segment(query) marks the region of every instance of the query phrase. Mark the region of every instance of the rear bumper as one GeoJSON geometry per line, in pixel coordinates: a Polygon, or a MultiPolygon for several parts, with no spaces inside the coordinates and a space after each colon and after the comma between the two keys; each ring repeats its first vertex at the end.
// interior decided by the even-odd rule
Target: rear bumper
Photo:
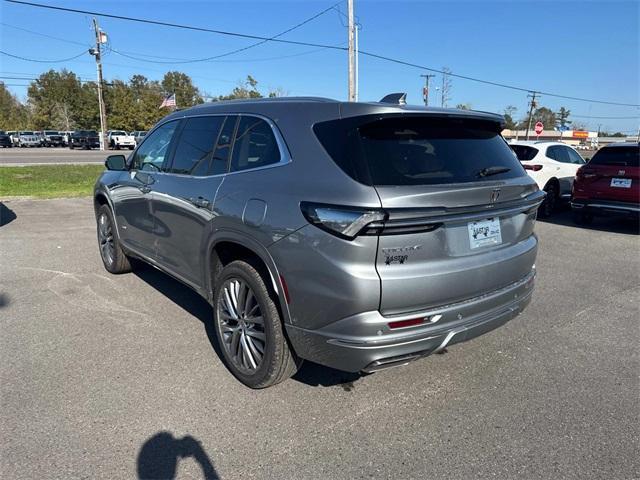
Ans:
{"type": "Polygon", "coordinates": [[[574,211],[594,214],[594,215],[610,213],[625,215],[637,216],[640,212],[640,203],[620,202],[607,200],[589,199],[575,199],[571,202],[571,206],[574,211]]]}
{"type": "Polygon", "coordinates": [[[447,346],[469,340],[497,328],[521,313],[530,301],[534,287],[535,269],[526,276],[511,285],[487,294],[458,303],[426,311],[402,315],[384,316],[378,311],[366,312],[344,319],[317,330],[309,330],[287,324],[287,332],[297,354],[304,358],[336,369],[353,372],[362,371],[370,372],[393,366],[400,365],[443,349],[447,346]],[[425,324],[419,326],[392,330],[388,327],[388,322],[416,318],[426,318],[425,324]]]}

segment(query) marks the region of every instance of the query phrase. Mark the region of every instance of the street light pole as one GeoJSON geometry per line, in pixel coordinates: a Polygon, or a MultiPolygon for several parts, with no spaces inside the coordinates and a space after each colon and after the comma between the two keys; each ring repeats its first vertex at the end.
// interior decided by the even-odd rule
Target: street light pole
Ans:
{"type": "Polygon", "coordinates": [[[352,102],[356,101],[355,78],[355,54],[354,13],[354,6],[353,4],[354,0],[348,0],[348,101],[352,102]]]}
{"type": "Polygon", "coordinates": [[[429,88],[430,78],[432,78],[436,76],[435,74],[422,74],[421,77],[425,78],[425,85],[423,94],[423,98],[425,106],[428,106],[429,102],[429,88]]]}
{"type": "Polygon", "coordinates": [[[101,45],[103,43],[102,33],[99,28],[97,21],[94,17],[93,19],[93,23],[96,39],[96,48],[90,50],[90,53],[95,56],[97,69],[98,86],[97,84],[98,93],[99,109],[101,133],[100,138],[100,150],[105,150],[106,146],[106,129],[107,127],[105,107],[103,97],[103,76],[101,58],[101,45]]]}

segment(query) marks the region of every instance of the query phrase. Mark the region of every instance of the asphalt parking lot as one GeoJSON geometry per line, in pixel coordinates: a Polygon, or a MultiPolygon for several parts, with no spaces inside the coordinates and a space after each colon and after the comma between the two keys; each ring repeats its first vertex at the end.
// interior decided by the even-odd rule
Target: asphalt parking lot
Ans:
{"type": "MultiPolygon", "coordinates": [[[[70,149],[66,147],[44,147],[40,148],[0,148],[0,166],[12,166],[50,164],[79,164],[104,163],[106,156],[110,154],[110,151],[70,149]]],[[[129,150],[122,150],[114,153],[122,153],[128,156],[129,150]]]]}
{"type": "Polygon", "coordinates": [[[10,479],[57,478],[285,478],[594,478],[627,479],[640,477],[640,399],[639,377],[640,263],[638,225],[605,219],[588,228],[573,227],[567,212],[536,226],[540,241],[537,289],[532,303],[522,315],[492,333],[403,367],[362,377],[307,364],[294,378],[268,390],[251,391],[227,373],[210,342],[210,307],[189,289],[150,267],[122,276],[110,276],[102,267],[96,243],[91,200],[6,200],[0,214],[0,357],[0,477],[10,479]]]}

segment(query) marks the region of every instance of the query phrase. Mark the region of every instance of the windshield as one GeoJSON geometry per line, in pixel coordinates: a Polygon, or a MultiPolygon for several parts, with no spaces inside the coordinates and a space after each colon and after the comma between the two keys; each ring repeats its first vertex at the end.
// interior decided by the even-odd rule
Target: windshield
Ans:
{"type": "Polygon", "coordinates": [[[34,135],[34,132],[32,131],[24,131],[20,132],[20,135],[34,135]]]}
{"type": "Polygon", "coordinates": [[[58,135],[59,133],[60,132],[54,131],[44,131],[45,135],[58,135]]]}
{"type": "Polygon", "coordinates": [[[112,135],[117,136],[125,136],[127,135],[126,132],[122,131],[114,131],[113,130],[112,135]]]}
{"type": "Polygon", "coordinates": [[[596,153],[589,163],[591,165],[603,165],[640,167],[640,146],[616,146],[614,147],[604,147],[596,153]]]}
{"type": "Polygon", "coordinates": [[[75,134],[78,135],[93,136],[97,136],[97,132],[95,131],[76,131],[75,134]]]}
{"type": "Polygon", "coordinates": [[[321,123],[314,126],[314,131],[329,154],[344,171],[361,182],[374,185],[431,185],[507,179],[525,175],[524,170],[513,153],[500,135],[500,128],[497,123],[483,120],[421,116],[404,117],[391,116],[373,121],[362,117],[321,123]]]}

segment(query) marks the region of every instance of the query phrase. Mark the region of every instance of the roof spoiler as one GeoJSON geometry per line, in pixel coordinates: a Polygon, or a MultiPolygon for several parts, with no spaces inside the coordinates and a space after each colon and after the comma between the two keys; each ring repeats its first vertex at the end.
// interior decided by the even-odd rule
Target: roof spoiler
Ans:
{"type": "Polygon", "coordinates": [[[385,103],[401,105],[406,105],[406,96],[407,94],[403,92],[399,92],[397,93],[392,93],[387,95],[380,100],[380,103],[385,103]]]}

